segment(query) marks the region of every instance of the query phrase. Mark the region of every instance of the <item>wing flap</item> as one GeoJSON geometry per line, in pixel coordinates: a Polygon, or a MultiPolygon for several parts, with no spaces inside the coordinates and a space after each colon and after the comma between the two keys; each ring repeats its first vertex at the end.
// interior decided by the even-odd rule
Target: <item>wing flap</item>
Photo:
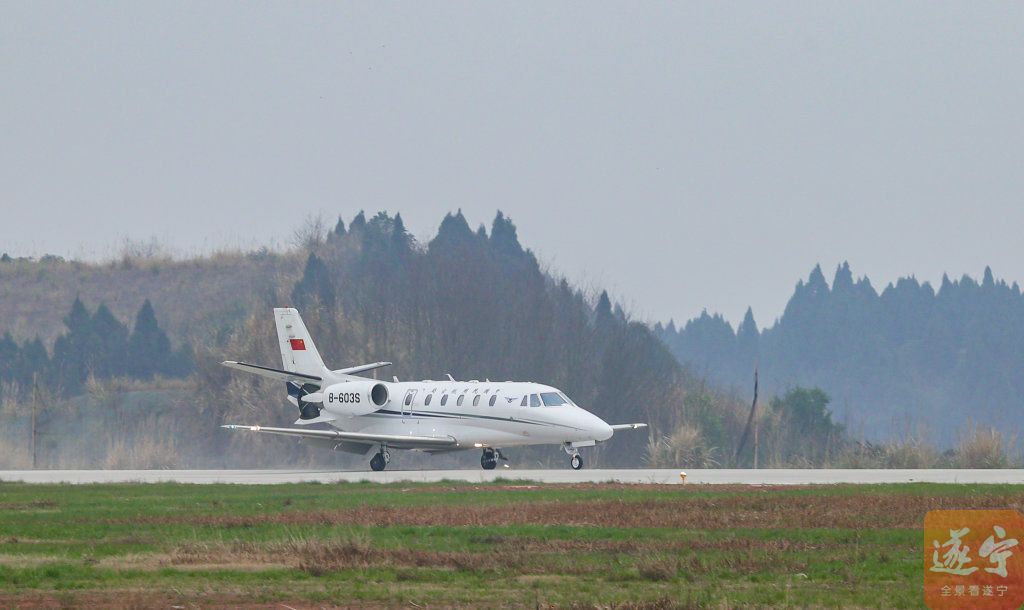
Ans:
{"type": "Polygon", "coordinates": [[[264,433],[312,438],[385,444],[397,448],[422,448],[426,449],[447,448],[454,448],[458,446],[457,440],[450,436],[440,437],[435,437],[408,435],[390,435],[340,431],[336,430],[319,430],[240,425],[226,424],[223,428],[234,430],[245,430],[264,433]]]}

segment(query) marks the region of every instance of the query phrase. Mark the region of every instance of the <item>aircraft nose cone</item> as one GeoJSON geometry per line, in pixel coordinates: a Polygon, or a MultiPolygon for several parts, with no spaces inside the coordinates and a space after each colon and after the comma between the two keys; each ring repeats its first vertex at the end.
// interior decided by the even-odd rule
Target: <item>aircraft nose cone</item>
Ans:
{"type": "Polygon", "coordinates": [[[612,437],[614,431],[607,423],[597,416],[591,415],[592,419],[588,428],[592,432],[594,440],[603,441],[612,437]]]}

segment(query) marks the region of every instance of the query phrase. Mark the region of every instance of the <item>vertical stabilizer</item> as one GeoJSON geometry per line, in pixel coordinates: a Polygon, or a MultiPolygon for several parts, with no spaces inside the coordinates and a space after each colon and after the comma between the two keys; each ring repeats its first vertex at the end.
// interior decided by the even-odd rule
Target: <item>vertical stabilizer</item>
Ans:
{"type": "Polygon", "coordinates": [[[284,369],[290,372],[294,372],[317,376],[323,376],[327,370],[318,351],[297,310],[293,308],[275,308],[274,312],[277,331],[284,369]]]}

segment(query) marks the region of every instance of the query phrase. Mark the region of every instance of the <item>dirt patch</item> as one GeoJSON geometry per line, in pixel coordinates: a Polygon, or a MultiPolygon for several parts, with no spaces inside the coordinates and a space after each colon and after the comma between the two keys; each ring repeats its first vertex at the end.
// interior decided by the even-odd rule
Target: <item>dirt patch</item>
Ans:
{"type": "Polygon", "coordinates": [[[586,500],[531,502],[513,502],[497,505],[422,506],[411,510],[406,507],[370,506],[339,510],[294,511],[248,515],[212,514],[145,516],[113,521],[117,523],[165,524],[172,523],[229,528],[244,528],[267,524],[305,526],[349,524],[378,527],[401,526],[492,526],[524,524],[634,528],[730,529],[739,528],[838,528],[861,529],[890,528],[918,528],[927,510],[959,508],[1024,508],[1024,495],[935,496],[886,494],[781,496],[770,494],[741,495],[706,498],[679,497],[666,500],[586,500]]]}
{"type": "Polygon", "coordinates": [[[295,601],[255,602],[242,595],[210,593],[176,595],[164,592],[127,590],[97,592],[93,591],[56,594],[42,594],[36,593],[9,595],[0,593],[0,607],[39,610],[74,608],[103,608],[115,610],[150,608],[193,610],[201,608],[279,610],[290,608],[296,610],[371,607],[375,604],[362,605],[347,603],[343,606],[295,601]]]}
{"type": "Polygon", "coordinates": [[[40,510],[50,510],[58,508],[58,502],[51,500],[34,500],[34,501],[19,503],[5,502],[0,502],[0,511],[17,511],[40,510]]]}

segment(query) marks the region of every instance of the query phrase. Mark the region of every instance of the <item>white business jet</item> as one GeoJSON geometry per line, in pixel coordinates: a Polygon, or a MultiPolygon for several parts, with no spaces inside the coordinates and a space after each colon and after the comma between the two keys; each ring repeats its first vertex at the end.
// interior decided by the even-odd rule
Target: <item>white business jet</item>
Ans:
{"type": "Polygon", "coordinates": [[[225,366],[286,382],[289,401],[299,409],[299,418],[292,428],[228,425],[223,428],[301,437],[306,442],[336,450],[371,456],[370,465],[374,471],[384,470],[390,459],[389,449],[413,449],[431,453],[481,448],[481,467],[492,470],[503,457],[500,448],[544,444],[560,444],[570,457],[570,466],[578,470],[584,466],[579,450],[610,438],[616,430],[644,428],[642,423],[611,425],[576,405],[566,394],[551,386],[528,382],[457,381],[448,375],[448,381],[386,382],[356,376],[392,363],[380,362],[332,371],[325,366],[297,310],[277,307],[274,311],[284,370],[233,361],[223,362],[225,366]],[[328,424],[332,429],[316,429],[309,424],[328,424]]]}

